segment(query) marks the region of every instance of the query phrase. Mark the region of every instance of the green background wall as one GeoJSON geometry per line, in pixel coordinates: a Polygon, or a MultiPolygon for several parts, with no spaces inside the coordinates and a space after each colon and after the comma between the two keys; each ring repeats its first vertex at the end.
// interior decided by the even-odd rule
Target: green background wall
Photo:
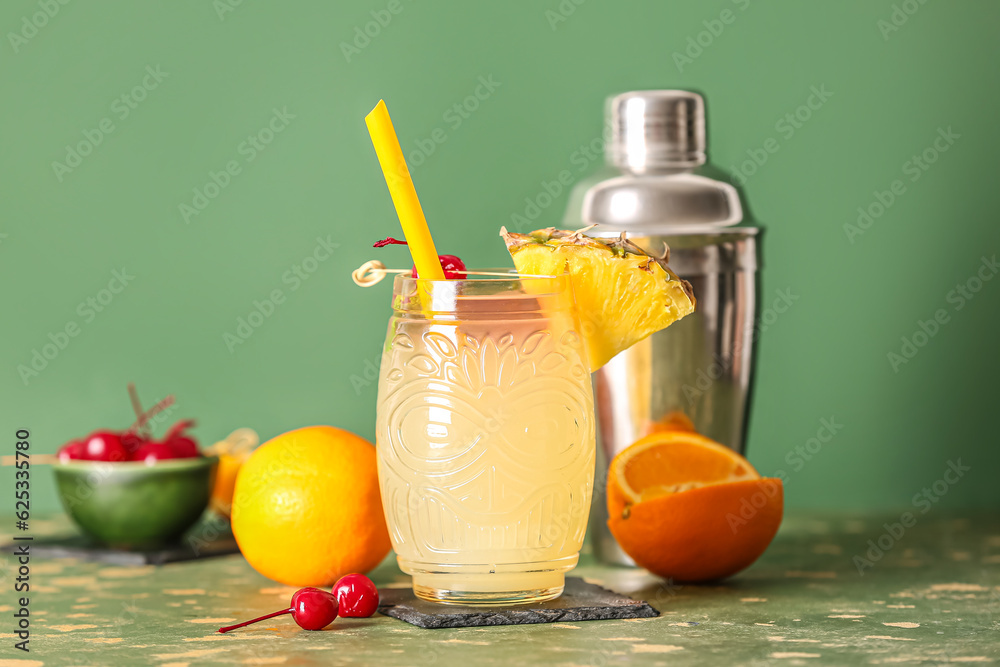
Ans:
{"type": "MultiPolygon", "coordinates": [[[[146,403],[173,392],[180,416],[198,418],[198,434],[207,444],[240,426],[254,426],[265,438],[304,424],[332,423],[372,438],[375,403],[373,376],[387,316],[388,283],[365,291],[351,284],[349,271],[375,255],[402,266],[402,249],[371,250],[371,242],[399,230],[362,118],[384,96],[409,155],[439,128],[445,140],[412,160],[414,178],[440,248],[481,267],[508,261],[496,230],[566,168],[578,179],[597,164],[576,151],[601,135],[604,96],[629,89],[682,87],[701,90],[708,99],[710,157],[719,167],[744,173],[752,213],[767,226],[764,305],[790,291],[795,303],[765,326],[749,454],[762,473],[786,473],[788,505],[800,508],[905,508],[955,460],[971,468],[942,498],[943,505],[997,507],[1000,496],[996,417],[1000,280],[989,281],[970,299],[949,294],[998,252],[996,168],[1000,5],[994,2],[729,2],[442,2],[381,0],[281,3],[215,1],[69,3],[25,26],[47,1],[11,0],[0,5],[3,130],[0,134],[0,371],[0,445],[10,453],[16,428],[29,428],[39,454],[98,427],[126,427],[131,417],[125,383],[135,380],[146,403]],[[230,351],[223,337],[276,289],[285,299],[249,338],[230,351]],[[80,330],[41,372],[24,381],[18,369],[70,322],[80,330]],[[888,357],[941,308],[947,319],[907,363],[893,367],[888,357]],[[196,216],[180,212],[232,160],[239,169],[196,216]],[[898,179],[894,201],[858,235],[845,230],[898,179]],[[97,313],[87,306],[122,268],[133,279],[97,313]],[[825,419],[844,426],[807,460],[798,455],[825,419]],[[242,143],[271,123],[276,109],[291,116],[261,151],[242,143]],[[328,237],[339,246],[303,280],[292,273],[328,237]],[[447,112],[475,92],[482,76],[495,87],[466,118],[447,112]],[[67,148],[88,139],[99,144],[67,172],[67,148]],[[374,17],[388,23],[345,55],[345,49],[374,17]],[[803,109],[814,89],[832,94],[809,112],[803,109]],[[923,172],[911,160],[927,150],[934,162],[923,172]],[[951,144],[934,139],[951,128],[951,144]]],[[[39,467],[34,478],[35,509],[57,506],[49,474],[39,467]]],[[[538,226],[558,224],[567,199],[564,192],[538,217],[538,226]]]]}

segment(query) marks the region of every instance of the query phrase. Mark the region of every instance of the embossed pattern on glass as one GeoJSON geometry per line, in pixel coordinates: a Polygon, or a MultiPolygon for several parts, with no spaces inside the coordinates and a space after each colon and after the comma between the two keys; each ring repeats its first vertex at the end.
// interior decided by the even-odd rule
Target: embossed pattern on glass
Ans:
{"type": "Polygon", "coordinates": [[[527,291],[518,280],[449,281],[448,294],[426,294],[423,302],[434,304],[431,316],[419,308],[419,297],[404,293],[417,282],[403,277],[396,281],[395,312],[390,324],[380,372],[377,433],[380,484],[390,535],[402,570],[414,575],[414,591],[428,599],[469,603],[532,601],[559,595],[565,571],[575,566],[586,528],[594,471],[594,420],[590,378],[566,279],[540,279],[527,291]]]}

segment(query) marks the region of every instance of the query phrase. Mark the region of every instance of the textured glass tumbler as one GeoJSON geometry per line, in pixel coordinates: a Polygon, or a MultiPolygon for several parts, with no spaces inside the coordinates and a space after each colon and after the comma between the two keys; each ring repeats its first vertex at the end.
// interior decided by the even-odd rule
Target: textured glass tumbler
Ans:
{"type": "Polygon", "coordinates": [[[378,472],[385,515],[400,568],[412,576],[415,595],[426,600],[459,604],[506,604],[542,601],[562,594],[565,572],[576,566],[589,515],[595,463],[595,433],[591,381],[568,277],[530,278],[513,275],[508,278],[429,281],[400,276],[395,279],[391,317],[380,370],[377,415],[378,472]]]}

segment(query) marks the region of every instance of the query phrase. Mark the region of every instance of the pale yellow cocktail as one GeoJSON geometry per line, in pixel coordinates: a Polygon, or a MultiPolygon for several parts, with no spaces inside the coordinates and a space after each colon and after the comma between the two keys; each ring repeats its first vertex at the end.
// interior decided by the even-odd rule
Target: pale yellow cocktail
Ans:
{"type": "Polygon", "coordinates": [[[576,565],[586,528],[593,482],[595,452],[593,402],[587,358],[567,277],[424,281],[401,276],[395,280],[392,316],[380,371],[377,428],[379,475],[384,508],[399,566],[413,577],[414,592],[425,599],[466,604],[497,604],[536,601],[559,596],[566,572],[576,565]]]}

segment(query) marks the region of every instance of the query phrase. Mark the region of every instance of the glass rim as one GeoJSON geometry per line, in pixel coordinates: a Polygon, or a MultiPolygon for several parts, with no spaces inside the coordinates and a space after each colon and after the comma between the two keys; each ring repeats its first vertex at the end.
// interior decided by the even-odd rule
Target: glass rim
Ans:
{"type": "Polygon", "coordinates": [[[435,280],[413,278],[409,273],[396,275],[393,284],[393,310],[397,312],[421,313],[434,319],[453,319],[460,308],[459,303],[468,300],[479,300],[485,297],[504,295],[515,298],[504,302],[504,306],[497,305],[496,310],[480,309],[479,314],[493,313],[534,312],[541,307],[537,300],[564,299],[573,299],[573,291],[569,273],[553,276],[521,276],[512,271],[509,275],[469,277],[465,279],[435,280]]]}
{"type": "Polygon", "coordinates": [[[567,271],[557,275],[529,274],[522,274],[516,273],[516,269],[509,269],[505,267],[499,268],[471,268],[461,272],[466,274],[466,278],[435,280],[423,278],[415,278],[408,273],[398,273],[394,280],[394,284],[403,284],[414,285],[418,284],[435,286],[440,285],[452,285],[464,283],[501,283],[505,282],[520,283],[530,283],[546,281],[568,282],[571,274],[567,271]],[[488,275],[474,275],[480,271],[488,275]]]}

